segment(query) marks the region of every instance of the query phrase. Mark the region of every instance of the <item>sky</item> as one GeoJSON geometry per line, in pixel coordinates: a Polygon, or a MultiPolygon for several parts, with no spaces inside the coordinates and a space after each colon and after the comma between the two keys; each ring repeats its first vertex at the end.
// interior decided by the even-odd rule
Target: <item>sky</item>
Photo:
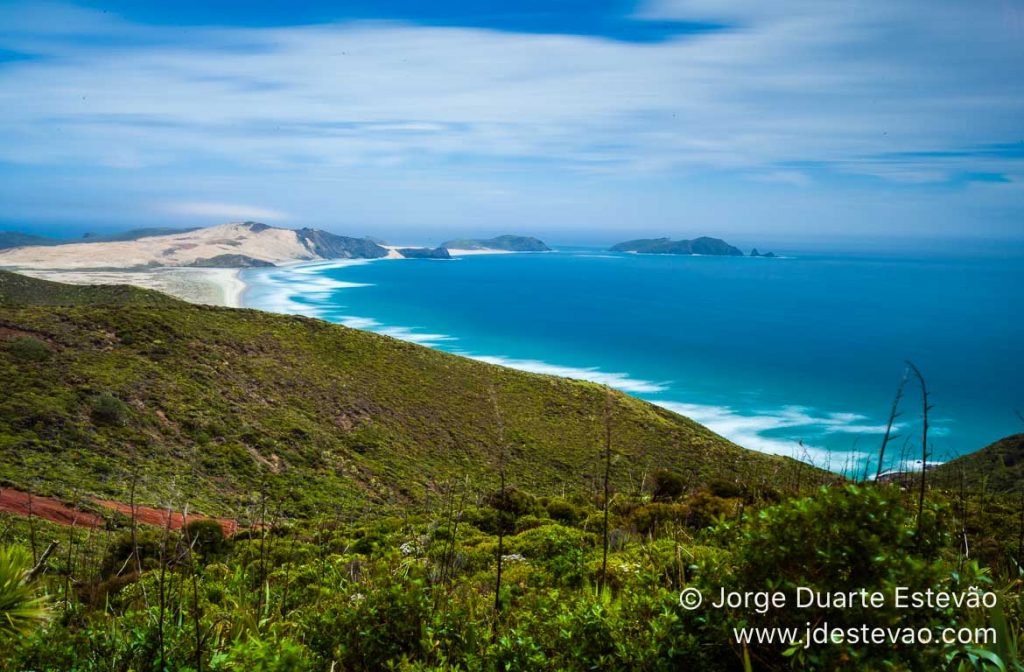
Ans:
{"type": "Polygon", "coordinates": [[[754,245],[834,239],[1019,241],[1024,239],[1024,0],[727,0],[431,2],[248,2],[96,0],[74,4],[0,0],[0,228],[70,236],[142,226],[201,226],[245,219],[382,237],[395,242],[430,243],[456,235],[531,234],[562,242],[610,242],[632,237],[714,235],[754,245]]]}

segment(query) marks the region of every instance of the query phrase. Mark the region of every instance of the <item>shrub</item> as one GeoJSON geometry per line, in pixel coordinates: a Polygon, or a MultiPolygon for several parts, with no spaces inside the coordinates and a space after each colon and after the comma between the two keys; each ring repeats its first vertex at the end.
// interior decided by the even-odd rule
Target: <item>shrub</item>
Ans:
{"type": "Polygon", "coordinates": [[[740,485],[734,482],[722,479],[714,479],[709,483],[708,488],[709,492],[716,497],[725,498],[740,498],[744,497],[746,493],[744,488],[740,485]]]}
{"type": "MultiPolygon", "coordinates": [[[[937,526],[935,510],[926,510],[920,537],[917,533],[916,514],[905,508],[896,490],[851,486],[820,489],[814,496],[793,500],[761,511],[739,540],[737,591],[778,590],[788,594],[788,603],[793,605],[796,587],[805,587],[819,593],[876,590],[886,595],[887,606],[881,609],[849,608],[821,608],[772,610],[761,616],[748,611],[734,615],[761,625],[802,628],[806,622],[827,622],[835,628],[857,627],[864,623],[897,623],[904,627],[934,626],[955,615],[931,610],[894,609],[890,600],[896,586],[939,589],[947,578],[938,555],[946,540],[937,526]]],[[[794,666],[817,669],[876,669],[897,655],[913,669],[937,669],[933,657],[939,655],[935,647],[912,647],[896,650],[889,646],[835,645],[795,651],[794,666]]],[[[762,646],[756,656],[766,655],[762,646]]],[[[769,657],[782,653],[778,647],[769,657]]]]}
{"type": "Polygon", "coordinates": [[[489,506],[500,511],[508,513],[518,517],[529,514],[536,515],[542,513],[542,509],[536,498],[532,495],[513,487],[505,488],[503,493],[499,491],[492,493],[488,498],[487,502],[489,506]]]}
{"type": "Polygon", "coordinates": [[[417,577],[383,575],[375,578],[380,580],[360,586],[360,592],[336,594],[332,605],[313,614],[311,645],[324,661],[337,660],[339,669],[357,671],[386,669],[403,658],[415,658],[423,652],[422,633],[429,616],[430,600],[422,579],[417,577]]]}
{"type": "Polygon", "coordinates": [[[39,362],[46,361],[52,354],[49,346],[44,342],[39,339],[32,337],[25,336],[14,339],[7,344],[7,351],[17,360],[23,362],[39,362]]]}
{"type": "MultiPolygon", "coordinates": [[[[100,576],[107,578],[137,571],[136,562],[133,558],[134,545],[130,533],[124,533],[111,545],[100,567],[100,576]]],[[[163,531],[141,527],[137,529],[136,540],[139,555],[138,562],[142,569],[148,569],[158,566],[164,541],[162,537],[163,531]]],[[[168,547],[172,547],[175,542],[173,538],[168,540],[168,547]]]]}
{"type": "Polygon", "coordinates": [[[185,536],[189,543],[193,543],[193,549],[207,560],[215,560],[223,557],[228,553],[230,546],[224,535],[223,529],[219,522],[210,518],[190,521],[185,528],[185,536]]]}
{"type": "Polygon", "coordinates": [[[699,492],[687,500],[689,511],[686,518],[686,522],[689,527],[699,530],[713,525],[726,516],[735,514],[738,509],[738,503],[734,500],[727,499],[704,492],[699,492]]]}
{"type": "Polygon", "coordinates": [[[571,503],[563,499],[552,499],[547,504],[546,509],[550,518],[566,525],[575,525],[583,518],[583,512],[577,507],[571,503]]]}
{"type": "Polygon", "coordinates": [[[685,484],[681,476],[676,473],[666,469],[660,469],[655,471],[652,477],[652,495],[654,500],[662,502],[673,501],[679,498],[685,492],[685,484]]]}
{"type": "Polygon", "coordinates": [[[666,525],[671,524],[681,525],[685,524],[689,511],[688,507],[681,504],[653,503],[636,508],[632,514],[633,525],[639,534],[654,534],[665,530],[666,525]]]}
{"type": "Polygon", "coordinates": [[[528,530],[508,540],[509,553],[518,553],[542,566],[555,581],[569,585],[579,585],[585,573],[584,561],[587,552],[594,547],[594,536],[576,529],[554,524],[528,530]]]}
{"type": "Polygon", "coordinates": [[[91,403],[91,417],[96,424],[111,426],[122,426],[128,423],[129,410],[126,404],[108,392],[104,392],[92,398],[91,403]]]}
{"type": "Polygon", "coordinates": [[[551,523],[551,521],[546,519],[542,519],[532,515],[527,515],[515,520],[515,532],[516,534],[551,523]]]}
{"type": "Polygon", "coordinates": [[[227,652],[216,654],[211,659],[209,669],[213,672],[290,672],[312,668],[307,648],[286,637],[274,640],[252,637],[235,643],[227,652]]]}

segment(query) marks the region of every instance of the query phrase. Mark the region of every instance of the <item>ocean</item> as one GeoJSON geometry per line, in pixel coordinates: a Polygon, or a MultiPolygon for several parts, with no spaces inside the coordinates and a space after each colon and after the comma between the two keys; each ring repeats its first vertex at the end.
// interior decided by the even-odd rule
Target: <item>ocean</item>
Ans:
{"type": "MultiPolygon", "coordinates": [[[[566,248],[550,253],[469,256],[452,260],[393,260],[328,262],[243,271],[246,307],[312,316],[504,366],[600,382],[686,415],[746,448],[803,459],[837,471],[873,472],[890,405],[908,359],[922,370],[931,396],[930,460],[944,461],[1024,429],[1021,383],[1024,367],[1024,266],[1018,259],[989,256],[835,256],[793,253],[776,259],[618,254],[590,248],[566,248]]],[[[920,457],[920,388],[907,386],[886,468],[920,457]]]]}

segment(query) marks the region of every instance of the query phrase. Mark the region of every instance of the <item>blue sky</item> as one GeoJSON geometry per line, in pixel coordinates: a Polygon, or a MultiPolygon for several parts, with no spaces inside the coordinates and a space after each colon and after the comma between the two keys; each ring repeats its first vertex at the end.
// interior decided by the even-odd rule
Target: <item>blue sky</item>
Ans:
{"type": "Polygon", "coordinates": [[[597,242],[644,235],[717,235],[755,244],[847,238],[1024,239],[1024,3],[1017,0],[988,1],[660,0],[649,2],[358,2],[344,3],[91,1],[75,4],[0,1],[0,227],[71,235],[131,226],[212,224],[242,219],[380,236],[401,242],[430,242],[467,233],[525,232],[563,241],[597,242]]]}

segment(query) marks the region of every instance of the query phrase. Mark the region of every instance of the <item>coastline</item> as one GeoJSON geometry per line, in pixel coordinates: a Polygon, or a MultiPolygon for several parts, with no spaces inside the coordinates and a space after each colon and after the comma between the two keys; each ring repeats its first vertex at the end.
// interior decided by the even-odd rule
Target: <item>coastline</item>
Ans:
{"type": "MultiPolygon", "coordinates": [[[[328,264],[304,264],[242,274],[252,289],[245,302],[254,309],[312,317],[514,369],[603,383],[695,420],[745,448],[832,465],[863,467],[885,429],[884,417],[878,415],[875,398],[861,388],[822,394],[810,383],[788,384],[787,378],[774,378],[780,365],[768,362],[765,375],[753,380],[746,367],[721,372],[690,353],[709,347],[700,335],[682,344],[695,350],[674,349],[669,367],[657,356],[610,348],[566,349],[524,337],[512,342],[493,329],[519,321],[528,325],[540,314],[558,314],[557,298],[530,290],[550,278],[551,264],[544,264],[545,275],[536,276],[526,253],[523,265],[497,264],[495,279],[516,278],[514,295],[524,300],[488,307],[493,287],[478,283],[484,269],[478,265],[415,264],[402,269],[392,283],[384,267],[365,260],[369,267],[353,273],[335,272],[328,264]],[[450,309],[451,301],[462,301],[457,310],[450,309]]],[[[836,276],[835,265],[799,256],[795,275],[788,265],[746,264],[739,262],[676,264],[664,255],[643,255],[666,260],[657,279],[671,281],[676,292],[688,292],[701,299],[693,306],[723,334],[735,318],[725,314],[691,281],[710,278],[729,286],[753,287],[767,277],[775,284],[797,285],[804,272],[820,277],[836,276]]],[[[587,259],[590,255],[569,253],[556,270],[570,280],[584,271],[611,288],[614,310],[604,304],[587,306],[592,314],[613,313],[623,326],[604,326],[622,343],[639,333],[658,342],[654,328],[666,321],[652,320],[642,308],[631,308],[637,294],[651,295],[655,285],[637,271],[643,268],[624,261],[641,255],[621,255],[614,266],[602,261],[582,267],[571,258],[587,259]]],[[[963,445],[986,445],[991,434],[982,421],[959,408],[960,399],[944,399],[948,415],[938,417],[930,430],[937,448],[935,463],[961,453],[963,445]]],[[[758,308],[751,314],[762,330],[779,342],[789,339],[767,329],[783,324],[783,305],[758,308]]],[[[828,297],[823,291],[801,289],[802,294],[819,300],[828,297]]],[[[895,266],[891,272],[922,274],[928,270],[895,266]]],[[[913,433],[914,417],[899,424],[902,433],[913,433]]],[[[838,277],[854,278],[855,263],[838,277]]],[[[587,344],[589,336],[581,331],[570,335],[587,344]]]]}
{"type": "Polygon", "coordinates": [[[515,254],[518,252],[511,250],[505,250],[490,248],[466,249],[459,249],[448,249],[449,254],[454,257],[459,256],[489,255],[504,254],[515,254]]]}
{"type": "MultiPolygon", "coordinates": [[[[213,305],[218,305],[233,308],[243,308],[242,298],[247,287],[246,283],[241,278],[241,269],[201,269],[206,271],[205,280],[217,287],[221,294],[222,301],[213,305]]],[[[191,271],[200,269],[187,269],[191,271]]]]}

